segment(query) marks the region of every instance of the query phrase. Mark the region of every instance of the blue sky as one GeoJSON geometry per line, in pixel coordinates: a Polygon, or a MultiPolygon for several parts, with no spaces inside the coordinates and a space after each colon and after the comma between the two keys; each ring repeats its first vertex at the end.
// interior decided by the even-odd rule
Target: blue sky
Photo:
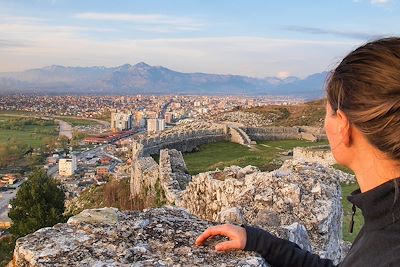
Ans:
{"type": "Polygon", "coordinates": [[[273,76],[285,77],[290,75],[304,77],[310,74],[331,69],[347,53],[362,43],[380,36],[400,35],[400,2],[395,0],[345,0],[317,1],[217,0],[140,0],[0,0],[0,72],[17,71],[56,64],[70,66],[115,66],[127,63],[133,64],[143,61],[152,65],[160,65],[179,71],[236,74],[260,77],[273,76]]]}

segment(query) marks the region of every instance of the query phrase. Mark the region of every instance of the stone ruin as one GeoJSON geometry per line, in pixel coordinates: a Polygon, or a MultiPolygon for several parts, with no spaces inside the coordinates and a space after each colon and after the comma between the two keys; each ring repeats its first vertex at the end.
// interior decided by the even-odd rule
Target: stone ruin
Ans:
{"type": "Polygon", "coordinates": [[[277,127],[273,126],[265,127],[247,127],[240,125],[229,123],[217,123],[202,121],[180,125],[162,132],[147,134],[142,134],[135,138],[134,147],[138,144],[143,145],[142,154],[146,156],[157,154],[163,149],[176,149],[182,152],[191,152],[196,149],[199,145],[223,141],[228,141],[246,146],[251,146],[255,141],[268,140],[302,139],[314,142],[326,139],[326,135],[322,129],[314,127],[297,126],[291,127],[277,127]]]}
{"type": "Polygon", "coordinates": [[[206,247],[197,247],[193,244],[198,235],[213,224],[199,219],[182,209],[165,207],[141,212],[135,211],[121,212],[113,208],[105,208],[85,211],[69,219],[67,223],[58,224],[53,227],[44,228],[17,240],[12,266],[94,266],[98,267],[125,266],[146,267],[177,266],[240,266],[245,267],[268,266],[265,261],[254,253],[244,252],[217,253],[212,249],[217,240],[211,240],[206,247]]]}
{"type": "Polygon", "coordinates": [[[193,176],[189,175],[181,152],[174,149],[164,149],[160,151],[159,164],[153,158],[144,156],[142,143],[134,143],[131,182],[131,197],[138,197],[148,194],[158,194],[169,207],[139,211],[122,212],[109,208],[85,211],[69,220],[67,224],[58,224],[53,227],[42,229],[17,241],[13,262],[15,266],[61,266],[70,265],[99,266],[269,266],[267,262],[253,253],[243,252],[233,252],[222,254],[214,252],[213,247],[217,239],[210,240],[203,248],[193,246],[196,237],[208,227],[217,223],[247,224],[260,227],[280,237],[293,241],[303,248],[338,262],[344,255],[341,232],[342,215],[340,182],[354,180],[353,176],[319,163],[312,163],[301,160],[288,160],[277,170],[270,172],[262,172],[254,166],[240,167],[234,166],[193,176]]]}
{"type": "Polygon", "coordinates": [[[136,160],[136,168],[132,175],[133,188],[140,186],[148,192],[157,188],[151,186],[158,183],[168,197],[167,202],[175,206],[148,210],[123,212],[110,208],[84,211],[64,224],[58,224],[53,227],[45,228],[18,240],[14,254],[13,266],[63,266],[68,265],[91,266],[270,266],[254,253],[244,252],[216,253],[213,248],[218,239],[212,239],[203,247],[194,247],[194,241],[199,234],[211,225],[225,222],[254,225],[267,230],[282,238],[293,241],[301,247],[338,262],[343,256],[341,244],[341,193],[339,181],[350,175],[323,165],[292,160],[287,160],[280,169],[270,172],[261,172],[254,166],[241,167],[233,166],[220,170],[199,174],[190,179],[180,153],[177,151],[161,150],[159,166],[152,158],[140,157],[136,160]],[[140,176],[139,171],[148,178],[135,181],[140,176]],[[157,177],[150,181],[151,177],[157,177]]]}

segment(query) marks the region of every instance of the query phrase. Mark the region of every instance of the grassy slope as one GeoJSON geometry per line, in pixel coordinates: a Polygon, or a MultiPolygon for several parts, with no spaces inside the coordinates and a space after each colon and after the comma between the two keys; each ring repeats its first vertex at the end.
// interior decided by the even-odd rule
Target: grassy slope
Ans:
{"type": "Polygon", "coordinates": [[[273,125],[278,126],[300,126],[298,125],[309,126],[322,127],[323,125],[325,114],[325,100],[318,100],[296,105],[283,106],[277,105],[271,105],[259,107],[240,109],[245,112],[249,112],[267,116],[272,113],[278,116],[278,120],[274,121],[273,125]]]}

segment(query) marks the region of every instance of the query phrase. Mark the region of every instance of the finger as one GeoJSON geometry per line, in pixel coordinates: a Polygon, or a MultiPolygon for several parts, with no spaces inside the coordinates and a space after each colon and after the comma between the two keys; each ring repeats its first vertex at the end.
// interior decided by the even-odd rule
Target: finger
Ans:
{"type": "Polygon", "coordinates": [[[205,242],[204,241],[211,237],[218,235],[225,235],[227,234],[223,232],[224,227],[220,225],[218,226],[210,227],[205,231],[196,239],[195,244],[197,245],[201,245],[205,242]]]}
{"type": "Polygon", "coordinates": [[[238,245],[236,241],[226,241],[224,242],[218,243],[215,247],[216,251],[226,251],[235,250],[239,249],[238,245]]]}

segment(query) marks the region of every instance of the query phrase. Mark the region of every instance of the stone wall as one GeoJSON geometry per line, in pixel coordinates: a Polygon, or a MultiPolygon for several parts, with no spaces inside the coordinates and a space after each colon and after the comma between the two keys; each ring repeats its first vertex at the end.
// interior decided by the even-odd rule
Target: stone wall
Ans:
{"type": "Polygon", "coordinates": [[[315,127],[258,127],[240,127],[228,124],[220,124],[203,122],[201,123],[194,123],[175,127],[169,130],[154,134],[141,136],[134,141],[134,146],[142,145],[142,155],[147,156],[157,154],[163,149],[176,149],[182,152],[190,152],[200,145],[205,144],[223,141],[229,141],[243,145],[249,146],[255,142],[251,141],[270,140],[302,139],[314,142],[327,139],[323,130],[315,127]]]}
{"type": "Polygon", "coordinates": [[[144,194],[147,194],[148,190],[154,191],[160,179],[159,170],[159,166],[152,157],[141,157],[132,162],[132,171],[130,183],[131,190],[131,195],[134,199],[136,197],[140,197],[144,194]]]}
{"type": "Polygon", "coordinates": [[[239,127],[229,126],[228,129],[228,133],[230,137],[230,141],[234,143],[237,143],[243,145],[250,146],[251,144],[251,140],[249,136],[240,128],[239,127]]]}
{"type": "Polygon", "coordinates": [[[170,150],[164,149],[160,151],[159,170],[159,174],[161,185],[164,191],[168,204],[174,204],[180,197],[181,192],[183,191],[192,179],[192,178],[189,174],[181,152],[174,149],[170,150]]]}
{"type": "Polygon", "coordinates": [[[201,125],[194,124],[190,124],[185,126],[176,127],[166,131],[150,135],[144,135],[134,141],[143,145],[143,155],[159,154],[159,151],[166,148],[171,149],[176,149],[183,152],[191,152],[198,146],[204,144],[216,142],[229,140],[229,137],[227,133],[227,128],[225,125],[209,124],[199,124],[201,125]]]}
{"type": "Polygon", "coordinates": [[[280,140],[295,139],[299,139],[301,138],[300,131],[298,127],[265,127],[261,128],[249,127],[242,128],[252,140],[258,141],[263,140],[280,140]]]}
{"type": "Polygon", "coordinates": [[[272,127],[245,127],[241,128],[247,133],[251,140],[259,141],[264,140],[279,140],[298,139],[302,139],[311,141],[316,142],[314,141],[326,140],[326,136],[323,129],[314,127],[308,127],[304,126],[300,127],[294,126],[296,127],[275,127],[271,126],[272,127]]]}
{"type": "Polygon", "coordinates": [[[164,149],[160,151],[159,164],[151,157],[141,157],[133,158],[132,163],[132,173],[130,182],[131,198],[139,198],[143,196],[143,194],[150,194],[155,195],[160,194],[159,190],[162,190],[162,194],[165,198],[167,204],[174,204],[180,197],[181,192],[184,190],[192,178],[189,174],[181,152],[174,149],[170,150],[164,149]]]}
{"type": "MultiPolygon", "coordinates": [[[[171,208],[152,209],[145,212],[122,212],[112,208],[104,208],[102,209],[86,210],[71,218],[65,223],[41,229],[32,234],[17,240],[14,252],[13,266],[35,267],[50,266],[135,266],[139,267],[156,266],[221,266],[232,267],[236,266],[247,267],[268,267],[265,261],[254,253],[244,252],[216,253],[214,247],[217,241],[221,241],[222,237],[207,242],[205,246],[198,247],[194,246],[195,239],[205,230],[214,224],[201,220],[181,209],[171,208]]],[[[289,230],[287,235],[291,236],[289,230]]]]}
{"type": "Polygon", "coordinates": [[[297,160],[301,160],[309,162],[315,162],[324,165],[332,165],[336,164],[336,161],[333,156],[329,147],[330,146],[315,146],[313,147],[297,147],[293,149],[293,159],[297,160]]]}
{"type": "Polygon", "coordinates": [[[222,171],[203,173],[193,177],[193,180],[182,194],[182,199],[178,204],[186,208],[193,214],[207,220],[223,222],[230,222],[255,225],[274,233],[279,236],[280,231],[297,223],[306,229],[311,242],[312,251],[317,253],[323,257],[333,259],[337,262],[341,256],[341,221],[342,211],[341,204],[340,175],[346,175],[333,169],[316,164],[293,161],[286,161],[280,169],[268,173],[259,171],[254,167],[249,166],[245,168],[235,167],[229,167],[222,171]]]}

